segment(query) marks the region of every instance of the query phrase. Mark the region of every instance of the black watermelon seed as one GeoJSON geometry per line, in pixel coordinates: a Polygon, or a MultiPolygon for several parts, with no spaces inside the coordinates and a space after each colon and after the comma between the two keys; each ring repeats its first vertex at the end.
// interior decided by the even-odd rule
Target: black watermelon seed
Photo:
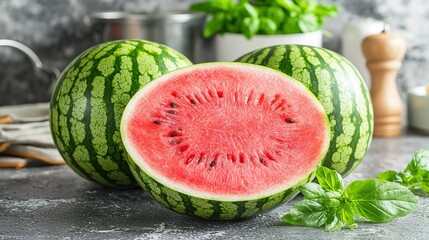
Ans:
{"type": "Polygon", "coordinates": [[[159,125],[161,124],[161,121],[159,120],[154,120],[153,123],[159,125]]]}
{"type": "Polygon", "coordinates": [[[196,101],[194,99],[190,99],[190,103],[194,105],[196,104],[196,101]]]}
{"type": "Polygon", "coordinates": [[[175,115],[177,113],[173,110],[168,110],[167,113],[175,115]]]}
{"type": "Polygon", "coordinates": [[[170,137],[174,137],[178,136],[179,132],[180,131],[175,130],[170,133],[170,137]]]}
{"type": "Polygon", "coordinates": [[[259,158],[260,163],[264,163],[264,159],[263,158],[259,158]]]}
{"type": "Polygon", "coordinates": [[[213,161],[210,163],[210,167],[214,167],[215,165],[215,161],[213,161]]]}
{"type": "Polygon", "coordinates": [[[173,103],[175,102],[170,102],[169,106],[170,104],[170,107],[175,108],[177,107],[177,104],[173,103]]]}
{"type": "Polygon", "coordinates": [[[292,118],[286,117],[285,120],[287,123],[295,123],[295,122],[292,118]]]}

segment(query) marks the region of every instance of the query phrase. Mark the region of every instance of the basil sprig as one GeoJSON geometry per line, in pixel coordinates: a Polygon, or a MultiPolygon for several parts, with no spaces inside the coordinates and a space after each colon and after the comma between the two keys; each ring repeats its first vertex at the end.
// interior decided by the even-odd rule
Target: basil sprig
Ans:
{"type": "Polygon", "coordinates": [[[223,34],[227,32],[234,33],[240,33],[249,39],[256,34],[285,34],[311,32],[320,29],[324,23],[325,18],[333,17],[338,14],[338,10],[336,6],[327,4],[319,4],[317,0],[215,0],[205,0],[207,1],[198,2],[191,5],[190,10],[195,11],[208,13],[210,17],[205,26],[204,33],[204,37],[209,37],[217,33],[223,34]]]}
{"type": "Polygon", "coordinates": [[[416,192],[421,191],[425,192],[427,195],[429,192],[429,149],[421,149],[415,153],[411,161],[409,162],[404,171],[400,172],[392,171],[392,170],[381,173],[376,177],[384,180],[398,183],[416,192]]]}
{"type": "Polygon", "coordinates": [[[313,227],[323,227],[328,231],[333,231],[345,228],[354,229],[357,225],[355,222],[355,216],[357,215],[373,222],[388,222],[397,217],[401,217],[406,215],[415,209],[418,205],[418,200],[409,189],[396,183],[378,179],[357,180],[351,183],[344,189],[342,177],[335,171],[322,166],[316,170],[316,177],[319,184],[315,183],[309,183],[302,185],[299,189],[304,197],[304,199],[294,204],[290,210],[282,219],[289,224],[313,227]]]}

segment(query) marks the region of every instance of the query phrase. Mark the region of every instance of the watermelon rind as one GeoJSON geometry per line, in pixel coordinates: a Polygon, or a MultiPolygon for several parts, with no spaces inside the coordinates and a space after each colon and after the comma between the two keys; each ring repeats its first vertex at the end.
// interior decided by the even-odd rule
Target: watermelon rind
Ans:
{"type": "Polygon", "coordinates": [[[103,43],[92,47],[78,56],[66,67],[55,86],[52,96],[50,108],[50,124],[53,138],[58,149],[67,164],[78,174],[87,179],[107,186],[119,188],[128,188],[137,186],[125,158],[125,154],[121,140],[119,126],[123,110],[130,99],[144,85],[162,75],[178,68],[188,66],[192,64],[184,55],[167,46],[144,40],[118,40],[103,43]]]}
{"type": "Polygon", "coordinates": [[[132,157],[128,156],[130,168],[134,176],[138,183],[152,198],[163,206],[175,212],[195,217],[211,220],[231,220],[248,218],[260,213],[267,212],[280,205],[294,198],[299,192],[298,187],[313,180],[315,176],[315,171],[305,178],[295,184],[295,185],[275,194],[258,198],[238,201],[224,201],[215,199],[205,198],[190,195],[170,188],[165,185],[160,183],[146,173],[140,166],[136,164],[132,157]]]}
{"type": "Polygon", "coordinates": [[[342,56],[330,50],[324,48],[292,44],[290,45],[281,45],[268,47],[255,50],[240,57],[236,61],[269,67],[280,71],[303,83],[319,100],[325,109],[329,119],[331,128],[331,136],[330,147],[324,161],[324,166],[337,171],[344,177],[351,173],[361,162],[365,155],[372,140],[374,122],[372,105],[368,89],[359,72],[349,61],[342,56]]]}
{"type": "MultiPolygon", "coordinates": [[[[314,181],[316,167],[322,165],[324,157],[328,150],[330,133],[328,128],[326,134],[326,143],[323,147],[323,151],[318,160],[319,164],[309,171],[308,175],[296,180],[291,184],[271,192],[252,196],[216,196],[188,189],[184,186],[158,175],[145,165],[138,152],[128,138],[126,129],[128,118],[132,113],[134,106],[139,100],[141,95],[150,90],[158,84],[168,79],[175,74],[199,68],[203,68],[207,66],[224,65],[235,67],[249,67],[262,69],[276,72],[283,75],[281,72],[261,66],[257,66],[252,64],[227,62],[229,63],[217,62],[211,63],[197,64],[173,71],[146,85],[143,89],[139,90],[130,101],[124,111],[121,122],[121,135],[124,146],[127,153],[127,159],[132,173],[140,186],[155,200],[165,207],[176,212],[195,217],[213,220],[231,220],[251,217],[259,213],[266,212],[293,198],[299,193],[298,188],[303,184],[314,181]]],[[[320,107],[320,111],[324,112],[324,109],[315,96],[299,82],[295,82],[302,86],[320,107]]],[[[329,121],[327,115],[325,115],[325,124],[329,129],[329,121]]]]}

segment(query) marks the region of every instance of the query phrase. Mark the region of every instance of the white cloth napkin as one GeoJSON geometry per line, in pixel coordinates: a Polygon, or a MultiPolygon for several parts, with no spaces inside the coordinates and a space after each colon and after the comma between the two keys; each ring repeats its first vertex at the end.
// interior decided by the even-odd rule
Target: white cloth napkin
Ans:
{"type": "Polygon", "coordinates": [[[56,148],[52,138],[49,123],[49,103],[38,103],[36,104],[29,104],[13,106],[8,106],[0,107],[0,167],[13,167],[17,168],[35,165],[64,164],[64,161],[56,148]]]}

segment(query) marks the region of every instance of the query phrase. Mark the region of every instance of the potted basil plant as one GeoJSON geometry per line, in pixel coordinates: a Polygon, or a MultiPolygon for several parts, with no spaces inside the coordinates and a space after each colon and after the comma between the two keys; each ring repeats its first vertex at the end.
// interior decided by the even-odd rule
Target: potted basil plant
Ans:
{"type": "Polygon", "coordinates": [[[209,0],[195,3],[190,6],[190,11],[206,12],[209,16],[204,28],[204,36],[207,37],[215,36],[216,52],[216,61],[231,61],[250,51],[260,48],[274,45],[285,44],[299,44],[317,46],[322,46],[322,28],[325,18],[333,17],[338,14],[338,10],[336,6],[327,4],[321,4],[316,0],[209,0]]]}

